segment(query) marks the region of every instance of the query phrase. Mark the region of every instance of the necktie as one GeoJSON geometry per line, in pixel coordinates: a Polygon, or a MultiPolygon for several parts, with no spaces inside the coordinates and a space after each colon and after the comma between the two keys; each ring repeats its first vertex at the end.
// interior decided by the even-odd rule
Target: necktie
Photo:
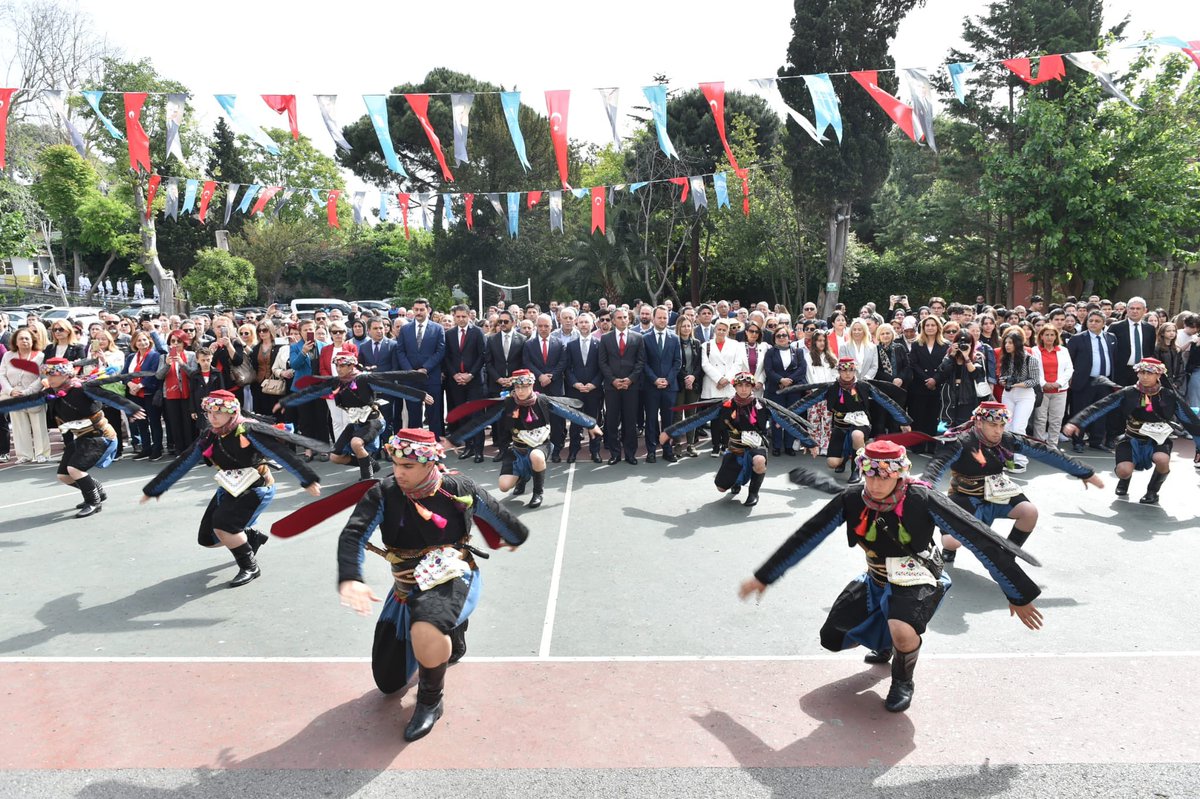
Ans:
{"type": "Polygon", "coordinates": [[[422,342],[423,336],[423,323],[418,323],[416,333],[416,343],[418,350],[420,347],[422,342]]]}
{"type": "Polygon", "coordinates": [[[1104,340],[1100,335],[1096,335],[1097,344],[1100,357],[1100,376],[1108,377],[1108,370],[1105,352],[1105,345],[1104,340]]]}
{"type": "Polygon", "coordinates": [[[619,335],[619,354],[623,357],[625,350],[625,339],[624,334],[622,331],[619,335]]]}
{"type": "Polygon", "coordinates": [[[581,351],[581,357],[584,364],[586,364],[588,353],[588,338],[582,336],[580,337],[581,351]]]}
{"type": "Polygon", "coordinates": [[[460,328],[460,340],[459,344],[460,354],[460,372],[465,372],[465,361],[461,359],[465,348],[465,341],[466,335],[465,328],[460,328]]]}
{"type": "Polygon", "coordinates": [[[510,341],[510,334],[505,333],[502,340],[504,356],[507,359],[509,355],[510,341]]]}
{"type": "Polygon", "coordinates": [[[658,346],[661,355],[664,345],[664,335],[661,331],[658,334],[658,346]]]}
{"type": "Polygon", "coordinates": [[[542,349],[543,363],[545,364],[548,360],[548,343],[547,339],[543,338],[542,341],[542,349]]]}
{"type": "Polygon", "coordinates": [[[376,366],[379,362],[379,342],[373,342],[373,361],[376,366]]]}
{"type": "Polygon", "coordinates": [[[1132,327],[1132,335],[1134,342],[1134,346],[1133,350],[1134,356],[1134,364],[1138,363],[1142,358],[1142,338],[1140,334],[1140,323],[1134,323],[1132,327]]]}

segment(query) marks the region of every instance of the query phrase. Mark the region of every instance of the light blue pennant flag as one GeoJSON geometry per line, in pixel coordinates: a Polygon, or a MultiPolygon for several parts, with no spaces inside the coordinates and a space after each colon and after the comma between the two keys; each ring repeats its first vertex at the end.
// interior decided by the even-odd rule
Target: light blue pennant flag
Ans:
{"type": "Polygon", "coordinates": [[[507,198],[508,220],[508,230],[510,237],[515,239],[518,235],[520,196],[520,192],[507,192],[507,198]]]}
{"type": "Polygon", "coordinates": [[[182,209],[182,213],[192,213],[199,186],[199,181],[196,179],[187,179],[185,187],[185,195],[182,209]]]}
{"type": "Polygon", "coordinates": [[[387,193],[381,190],[379,201],[379,219],[382,221],[389,221],[388,197],[387,193]]]}
{"type": "Polygon", "coordinates": [[[642,181],[630,184],[629,188],[630,194],[635,193],[641,188],[648,185],[649,181],[642,181]]]}
{"type": "Polygon", "coordinates": [[[501,92],[501,100],[504,114],[510,133],[515,148],[520,162],[525,170],[530,170],[531,166],[527,157],[524,138],[520,128],[519,118],[520,98],[520,92],[501,92]]]}
{"type": "Polygon", "coordinates": [[[976,66],[976,62],[959,62],[946,64],[956,97],[960,103],[965,103],[966,95],[966,79],[976,66]]]}
{"type": "Polygon", "coordinates": [[[590,190],[586,188],[574,188],[570,190],[576,199],[590,199],[590,190]]]}
{"type": "Polygon", "coordinates": [[[248,186],[238,207],[238,211],[244,214],[248,212],[251,207],[251,205],[262,186],[259,184],[255,183],[248,186]]]}
{"type": "Polygon", "coordinates": [[[643,91],[651,107],[658,142],[662,152],[670,158],[678,158],[678,155],[667,133],[666,94],[666,87],[660,83],[655,85],[643,87],[643,91]]]}
{"type": "Polygon", "coordinates": [[[322,199],[321,194],[319,189],[314,188],[310,189],[310,194],[313,201],[316,205],[321,206],[325,205],[325,201],[322,199]]]}
{"type": "Polygon", "coordinates": [[[726,208],[730,206],[727,184],[727,175],[723,172],[718,172],[713,175],[713,182],[715,195],[718,208],[726,208]]]}
{"type": "Polygon", "coordinates": [[[120,140],[124,140],[124,135],[100,109],[99,104],[104,92],[95,90],[81,92],[109,134],[115,139],[120,140]]]}
{"type": "Polygon", "coordinates": [[[442,194],[445,228],[448,229],[456,224],[457,220],[452,208],[452,198],[454,195],[447,193],[442,194]]]}
{"type": "Polygon", "coordinates": [[[815,127],[818,132],[823,134],[828,127],[832,127],[840,143],[843,135],[838,99],[828,74],[824,73],[803,76],[814,105],[815,127]]]}
{"type": "Polygon", "coordinates": [[[271,138],[261,128],[242,113],[236,109],[237,96],[231,94],[225,95],[217,94],[215,98],[227,115],[237,131],[246,135],[273,155],[279,155],[279,148],[271,138]]]}
{"type": "Polygon", "coordinates": [[[405,178],[409,177],[398,158],[391,139],[388,120],[387,99],[386,95],[362,95],[368,110],[368,114],[377,136],[384,157],[389,169],[405,178]]]}

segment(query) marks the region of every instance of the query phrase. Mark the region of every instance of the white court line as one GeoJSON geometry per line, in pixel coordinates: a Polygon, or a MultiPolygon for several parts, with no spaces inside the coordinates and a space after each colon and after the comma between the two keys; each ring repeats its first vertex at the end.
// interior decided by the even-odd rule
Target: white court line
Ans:
{"type": "Polygon", "coordinates": [[[568,471],[566,490],[549,590],[549,594],[539,650],[539,658],[548,658],[552,639],[564,554],[565,539],[567,531],[573,482],[576,470],[576,464],[570,464],[568,471]]]}
{"type": "MultiPolygon", "coordinates": [[[[43,503],[53,499],[71,497],[78,497],[78,490],[73,492],[47,496],[37,499],[8,504],[4,505],[0,505],[0,510],[22,506],[37,503],[43,503]]],[[[107,488],[136,483],[146,483],[153,479],[154,475],[139,477],[120,481],[104,483],[104,487],[107,488]]],[[[183,483],[199,475],[187,475],[176,482],[176,484],[183,483]]]]}
{"type": "MultiPolygon", "coordinates": [[[[858,662],[858,654],[848,652],[824,655],[636,656],[532,656],[465,657],[462,662],[485,663],[666,663],[715,662],[817,662],[843,660],[858,662]]],[[[228,664],[246,663],[309,664],[359,664],[372,662],[369,657],[309,657],[267,656],[195,657],[145,656],[123,657],[15,656],[0,658],[0,665],[67,663],[72,664],[228,664]]],[[[1131,659],[1200,658],[1200,651],[1133,651],[1127,652],[1003,653],[933,653],[921,656],[926,659],[967,661],[976,660],[1043,660],[1088,658],[1131,659]]]]}

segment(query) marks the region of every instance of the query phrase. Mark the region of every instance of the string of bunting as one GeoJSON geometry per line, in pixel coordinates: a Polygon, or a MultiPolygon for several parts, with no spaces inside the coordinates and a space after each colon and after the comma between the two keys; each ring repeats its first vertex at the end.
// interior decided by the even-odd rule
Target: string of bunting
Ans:
{"type": "MultiPolygon", "coordinates": [[[[485,198],[500,218],[506,221],[509,237],[517,238],[522,204],[527,212],[538,206],[544,196],[548,199],[551,231],[564,232],[563,201],[564,193],[577,199],[587,199],[591,207],[591,231],[606,232],[606,205],[612,205],[621,191],[635,196],[642,188],[670,184],[679,187],[678,201],[685,204],[690,196],[696,211],[709,208],[706,178],[710,179],[718,208],[730,208],[728,180],[725,171],[645,181],[562,190],[539,190],[481,193],[443,192],[378,192],[378,216],[381,221],[391,221],[394,207],[398,213],[407,238],[411,237],[410,215],[420,214],[420,228],[430,230],[434,225],[433,209],[440,194],[442,201],[442,223],[447,230],[457,224],[456,207],[461,208],[466,229],[474,230],[475,209],[474,202],[477,196],[485,198]]],[[[164,193],[163,217],[177,221],[180,215],[194,214],[201,223],[206,221],[211,201],[221,185],[226,189],[223,224],[227,226],[235,212],[254,217],[266,213],[268,204],[278,195],[272,214],[276,218],[285,205],[296,195],[309,198],[319,207],[325,207],[328,225],[339,228],[338,203],[347,200],[352,210],[355,224],[362,224],[366,217],[366,190],[355,191],[344,200],[344,190],[307,187],[267,186],[256,183],[246,185],[199,178],[152,174],[147,179],[146,219],[150,218],[160,187],[164,193]],[[178,193],[182,182],[184,189],[182,203],[178,193]]],[[[738,168],[743,187],[742,212],[749,216],[749,168],[738,168]]]]}
{"type": "MultiPolygon", "coordinates": [[[[849,74],[914,142],[924,143],[936,151],[932,77],[927,69],[903,68],[751,79],[759,94],[785,106],[787,113],[814,141],[823,146],[831,129],[840,144],[843,134],[838,99],[831,77],[849,74]],[[777,85],[780,80],[804,80],[815,112],[812,121],[784,102],[777,85]],[[877,86],[880,71],[895,71],[910,97],[908,103],[877,86]]],[[[183,93],[117,92],[110,90],[79,91],[106,131],[116,139],[127,139],[130,169],[152,173],[149,138],[139,119],[149,95],[165,96],[166,156],[184,163],[180,132],[189,95],[183,93]],[[124,134],[100,109],[104,93],[121,93],[126,120],[124,134]]],[[[1107,93],[1137,108],[1116,85],[1107,61],[1097,52],[1084,52],[1042,55],[1035,60],[1027,57],[975,62],[943,63],[958,101],[965,103],[969,78],[979,67],[999,63],[1031,86],[1066,77],[1064,59],[1096,77],[1107,93]]],[[[571,90],[546,91],[546,108],[562,189],[573,191],[567,180],[567,134],[571,90]]],[[[410,179],[391,141],[387,103],[389,94],[369,94],[362,97],[388,168],[402,179],[410,179]]],[[[213,97],[232,126],[272,154],[279,154],[279,147],[238,102],[237,94],[218,94],[213,97]]],[[[477,93],[449,93],[452,113],[455,166],[468,162],[467,143],[470,111],[477,93]]],[[[667,129],[667,86],[657,84],[641,88],[651,111],[659,147],[668,158],[679,158],[667,129]]],[[[402,94],[417,118],[438,161],[442,179],[453,184],[454,177],[428,114],[429,100],[436,94],[402,94]]],[[[727,157],[747,193],[745,172],[739,167],[726,138],[724,111],[725,82],[699,83],[711,110],[727,157]]],[[[517,91],[483,92],[498,95],[516,154],[525,171],[531,169],[519,120],[521,93],[517,91]]],[[[71,142],[83,155],[86,146],[67,109],[67,90],[47,90],[40,93],[61,122],[71,142]]],[[[263,94],[261,99],[272,112],[286,116],[293,139],[300,138],[296,94],[263,94]]],[[[315,95],[326,128],[337,149],[350,150],[337,119],[337,95],[315,95]]],[[[1123,49],[1159,46],[1181,49],[1200,66],[1200,40],[1188,41],[1170,35],[1128,44],[1123,49]]],[[[6,131],[11,99],[22,88],[0,88],[0,169],[6,168],[6,131]]],[[[617,128],[619,97],[618,88],[599,88],[616,148],[622,147],[617,128]]]]}

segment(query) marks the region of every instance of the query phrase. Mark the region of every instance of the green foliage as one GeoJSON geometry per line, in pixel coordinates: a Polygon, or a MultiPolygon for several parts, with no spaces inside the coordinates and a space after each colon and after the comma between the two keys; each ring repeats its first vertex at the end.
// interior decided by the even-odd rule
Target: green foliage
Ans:
{"type": "Polygon", "coordinates": [[[41,212],[29,189],[10,180],[0,180],[0,258],[31,257],[39,250],[32,226],[37,219],[41,217],[41,212]]]}
{"type": "Polygon", "coordinates": [[[341,290],[343,272],[331,266],[341,255],[342,238],[338,232],[311,220],[267,220],[259,218],[247,224],[241,234],[230,238],[230,249],[234,254],[247,259],[253,264],[259,299],[265,302],[285,299],[285,296],[330,296],[341,290]]]}
{"type": "MultiPolygon", "coordinates": [[[[254,181],[265,186],[284,186],[299,190],[280,211],[277,218],[291,220],[308,219],[325,223],[325,208],[315,208],[307,189],[316,188],[324,192],[330,189],[344,189],[344,181],[341,171],[333,159],[316,149],[309,138],[303,135],[295,141],[288,130],[273,128],[266,131],[279,147],[279,155],[274,155],[252,143],[245,137],[239,137],[246,166],[254,181]]],[[[270,217],[281,200],[281,193],[265,208],[264,215],[270,217]]]]}
{"type": "Polygon", "coordinates": [[[97,192],[98,177],[94,169],[70,145],[55,145],[44,149],[37,156],[39,179],[33,186],[33,192],[49,219],[62,234],[64,245],[70,249],[79,247],[81,230],[79,209],[85,201],[97,192]]]}
{"type": "Polygon", "coordinates": [[[257,292],[254,265],[249,261],[217,248],[208,248],[197,253],[196,263],[180,283],[181,288],[189,293],[192,303],[204,304],[224,303],[230,305],[241,305],[254,298],[257,292]]]}
{"type": "Polygon", "coordinates": [[[140,242],[134,210],[127,204],[111,197],[102,196],[97,192],[86,199],[79,207],[80,225],[80,242],[90,250],[115,256],[130,256],[137,252],[140,242]]]}
{"type": "MultiPolygon", "coordinates": [[[[436,277],[430,261],[414,252],[415,257],[398,278],[392,293],[398,303],[409,307],[416,298],[426,298],[434,309],[447,309],[454,304],[451,286],[436,277]]],[[[428,246],[427,237],[422,236],[413,241],[414,249],[421,250],[428,246]]]]}
{"type": "Polygon", "coordinates": [[[373,228],[360,228],[353,230],[347,240],[344,254],[334,262],[344,271],[344,285],[347,299],[373,299],[386,297],[410,262],[410,251],[414,246],[411,241],[405,239],[402,228],[392,224],[383,224],[373,228]]]}

